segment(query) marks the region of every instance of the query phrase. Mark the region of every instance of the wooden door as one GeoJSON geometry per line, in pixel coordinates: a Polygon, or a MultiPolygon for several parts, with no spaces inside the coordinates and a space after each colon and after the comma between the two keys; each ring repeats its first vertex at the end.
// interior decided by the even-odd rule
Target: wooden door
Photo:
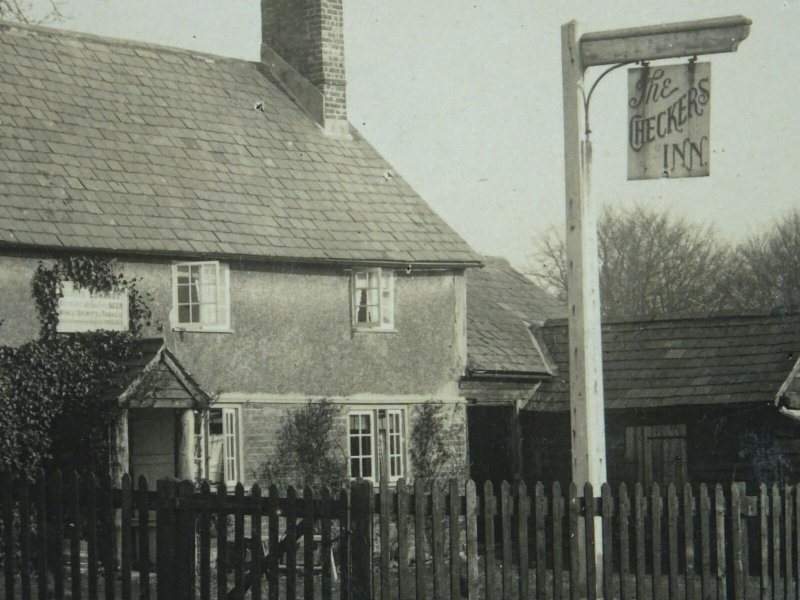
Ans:
{"type": "Polygon", "coordinates": [[[629,476],[635,476],[637,481],[649,487],[653,482],[665,486],[673,482],[679,490],[688,481],[688,471],[686,429],[686,424],[673,424],[671,425],[651,425],[630,427],[626,427],[625,453],[629,476]]]}

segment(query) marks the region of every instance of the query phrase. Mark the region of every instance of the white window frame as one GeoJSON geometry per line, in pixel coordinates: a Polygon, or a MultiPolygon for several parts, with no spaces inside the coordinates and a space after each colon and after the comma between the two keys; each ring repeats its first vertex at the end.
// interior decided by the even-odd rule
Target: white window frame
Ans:
{"type": "Polygon", "coordinates": [[[387,482],[394,483],[407,475],[407,458],[406,454],[407,442],[406,410],[399,408],[382,408],[350,410],[347,414],[347,440],[348,462],[348,476],[354,480],[351,461],[354,457],[351,452],[350,416],[368,417],[370,423],[371,455],[372,473],[368,478],[362,475],[362,479],[369,480],[376,486],[383,475],[384,461],[383,456],[388,469],[387,482]],[[385,413],[385,420],[382,426],[380,415],[381,410],[385,413]]]}
{"type": "MultiPolygon", "coordinates": [[[[377,481],[376,476],[377,468],[376,457],[377,459],[375,434],[376,432],[376,420],[373,411],[365,410],[355,410],[349,412],[347,418],[347,440],[348,462],[348,473],[350,477],[354,479],[358,477],[353,475],[352,462],[355,459],[360,461],[359,468],[361,478],[373,482],[377,481]],[[367,417],[370,427],[369,435],[371,454],[363,454],[353,455],[351,448],[353,434],[351,431],[351,426],[350,421],[352,417],[367,417]],[[363,461],[368,458],[371,462],[371,473],[368,477],[363,475],[363,461]]],[[[358,433],[359,438],[364,436],[358,433]]],[[[359,450],[362,445],[359,442],[359,450]]]]}
{"type": "MultiPolygon", "coordinates": [[[[195,431],[195,460],[196,476],[198,480],[208,479],[209,460],[208,451],[210,435],[210,412],[216,410],[221,412],[222,425],[223,453],[222,459],[223,479],[227,487],[232,488],[241,480],[242,466],[242,432],[239,409],[235,407],[211,407],[195,417],[200,420],[199,434],[195,431]]],[[[213,485],[219,481],[210,481],[213,485]]]]}
{"type": "Polygon", "coordinates": [[[354,268],[351,273],[351,319],[353,328],[357,330],[374,331],[394,331],[396,311],[395,290],[395,271],[379,267],[370,268],[354,268]],[[377,300],[370,304],[370,290],[377,294],[377,300]],[[370,277],[377,280],[377,286],[369,286],[370,277]],[[366,278],[367,286],[362,285],[359,278],[366,278]],[[359,321],[362,311],[366,320],[359,321]],[[362,298],[367,304],[362,304],[362,298]]]}
{"type": "Polygon", "coordinates": [[[405,422],[405,411],[398,409],[386,409],[387,428],[386,443],[386,451],[388,470],[389,468],[388,478],[389,482],[395,482],[405,476],[406,433],[405,422]],[[399,430],[393,432],[393,418],[399,430]],[[396,441],[396,451],[393,451],[393,441],[396,441]]]}
{"type": "Polygon", "coordinates": [[[172,263],[172,291],[173,297],[171,319],[173,330],[180,331],[209,332],[230,332],[230,270],[227,264],[216,261],[189,261],[172,263]],[[215,318],[213,322],[191,321],[181,322],[180,315],[182,306],[190,306],[197,305],[200,319],[202,319],[202,303],[199,298],[195,304],[190,299],[189,304],[179,302],[179,270],[188,268],[190,273],[193,268],[197,268],[202,275],[203,267],[212,266],[215,270],[214,301],[206,303],[215,306],[215,318]]]}

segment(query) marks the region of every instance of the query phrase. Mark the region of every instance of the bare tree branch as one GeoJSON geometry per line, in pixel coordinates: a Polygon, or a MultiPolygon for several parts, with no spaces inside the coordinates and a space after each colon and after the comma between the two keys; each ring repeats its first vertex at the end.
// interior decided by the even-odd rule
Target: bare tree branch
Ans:
{"type": "Polygon", "coordinates": [[[725,288],[734,306],[740,309],[763,309],[785,311],[791,311],[800,309],[800,211],[795,210],[786,215],[768,232],[752,238],[741,244],[736,248],[733,259],[735,267],[729,271],[725,284],[725,288]]]}
{"type": "MultiPolygon", "coordinates": [[[[728,269],[730,250],[716,240],[715,232],[711,228],[698,226],[652,209],[638,207],[627,211],[606,209],[598,222],[598,242],[602,312],[604,319],[654,316],[681,313],[716,312],[732,306],[720,292],[720,282],[728,269]]],[[[567,287],[565,245],[563,237],[552,230],[538,245],[537,266],[532,274],[538,282],[564,300],[567,287]]]]}
{"type": "Polygon", "coordinates": [[[43,15],[33,18],[33,4],[32,0],[0,0],[0,19],[9,19],[29,24],[39,24],[56,22],[65,19],[61,9],[63,2],[60,0],[48,0],[48,9],[43,15]]]}

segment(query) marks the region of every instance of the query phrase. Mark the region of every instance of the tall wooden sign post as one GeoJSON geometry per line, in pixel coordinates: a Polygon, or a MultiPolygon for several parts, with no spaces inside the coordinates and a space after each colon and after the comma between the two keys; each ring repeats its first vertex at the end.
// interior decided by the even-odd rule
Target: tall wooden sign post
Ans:
{"type": "MultiPolygon", "coordinates": [[[[591,147],[588,112],[592,89],[586,90],[584,80],[586,69],[593,66],[612,65],[596,79],[595,85],[610,70],[632,63],[645,63],[655,60],[735,51],[748,34],[751,21],[741,16],[730,17],[585,34],[578,40],[575,21],[562,25],[562,81],[563,85],[568,305],[570,378],[570,403],[572,447],[572,478],[581,494],[586,483],[591,483],[597,495],[606,478],[605,434],[597,230],[597,209],[590,196],[591,147]]],[[[669,126],[669,115],[659,122],[657,115],[644,121],[637,131],[642,131],[641,140],[654,141],[660,130],[669,126]]],[[[599,555],[596,559],[598,583],[603,581],[599,555]]],[[[600,540],[600,520],[595,520],[595,539],[600,540]]]]}

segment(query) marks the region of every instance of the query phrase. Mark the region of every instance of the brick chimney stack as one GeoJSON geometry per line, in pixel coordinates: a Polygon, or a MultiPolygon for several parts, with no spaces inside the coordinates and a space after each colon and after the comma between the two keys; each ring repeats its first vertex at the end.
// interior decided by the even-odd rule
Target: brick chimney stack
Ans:
{"type": "Polygon", "coordinates": [[[346,108],[346,97],[342,0],[261,0],[262,28],[261,61],[302,107],[329,133],[335,135],[347,135],[348,131],[346,108]]]}

